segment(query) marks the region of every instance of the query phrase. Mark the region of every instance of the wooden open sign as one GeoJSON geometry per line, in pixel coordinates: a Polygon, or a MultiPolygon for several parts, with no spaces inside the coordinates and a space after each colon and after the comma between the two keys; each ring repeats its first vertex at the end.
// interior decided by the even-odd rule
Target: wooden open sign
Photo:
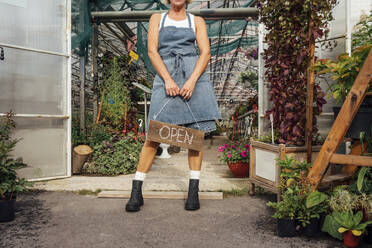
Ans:
{"type": "Polygon", "coordinates": [[[203,146],[204,142],[204,135],[205,135],[204,131],[194,129],[163,122],[152,120],[149,121],[149,126],[148,130],[147,139],[157,142],[164,143],[189,149],[200,151],[202,151],[203,146]]]}

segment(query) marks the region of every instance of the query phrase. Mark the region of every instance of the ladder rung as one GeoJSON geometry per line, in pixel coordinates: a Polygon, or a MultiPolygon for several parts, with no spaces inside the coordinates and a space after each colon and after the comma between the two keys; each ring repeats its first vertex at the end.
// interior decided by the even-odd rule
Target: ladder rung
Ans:
{"type": "Polygon", "coordinates": [[[368,166],[370,167],[372,167],[372,157],[368,156],[349,155],[339,154],[333,154],[331,158],[330,159],[330,163],[346,165],[368,166]]]}
{"type": "Polygon", "coordinates": [[[320,185],[321,188],[327,187],[333,184],[338,183],[344,182],[351,179],[352,177],[352,176],[345,174],[337,174],[333,175],[325,176],[321,182],[320,185]]]}

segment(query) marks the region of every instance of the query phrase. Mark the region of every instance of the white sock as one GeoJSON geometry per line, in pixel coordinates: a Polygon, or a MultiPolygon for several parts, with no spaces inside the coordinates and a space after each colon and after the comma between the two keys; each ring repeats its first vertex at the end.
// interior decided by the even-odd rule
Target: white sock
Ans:
{"type": "Polygon", "coordinates": [[[146,176],[146,173],[141,172],[137,171],[136,171],[134,179],[135,180],[145,181],[144,180],[146,176]]]}
{"type": "Polygon", "coordinates": [[[200,171],[192,170],[190,170],[190,179],[199,179],[200,177],[200,171]]]}

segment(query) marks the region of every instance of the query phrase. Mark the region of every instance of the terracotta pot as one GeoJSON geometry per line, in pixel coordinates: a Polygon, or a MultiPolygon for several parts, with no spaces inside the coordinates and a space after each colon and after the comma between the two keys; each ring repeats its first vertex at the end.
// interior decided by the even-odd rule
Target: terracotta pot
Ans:
{"type": "Polygon", "coordinates": [[[232,162],[227,162],[228,165],[230,170],[234,175],[235,177],[240,178],[248,177],[249,175],[249,163],[243,162],[238,162],[230,163],[232,162]]]}
{"type": "Polygon", "coordinates": [[[354,236],[351,230],[349,230],[345,232],[343,236],[344,238],[344,244],[345,246],[350,248],[354,248],[358,246],[360,241],[360,236],[354,236]]]}

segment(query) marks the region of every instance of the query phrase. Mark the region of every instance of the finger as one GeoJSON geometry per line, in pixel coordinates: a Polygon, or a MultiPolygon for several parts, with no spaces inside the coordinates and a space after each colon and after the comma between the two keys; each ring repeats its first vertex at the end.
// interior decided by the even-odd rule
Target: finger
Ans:
{"type": "Polygon", "coordinates": [[[185,97],[186,92],[185,91],[183,88],[180,92],[180,95],[183,97],[185,97]]]}

